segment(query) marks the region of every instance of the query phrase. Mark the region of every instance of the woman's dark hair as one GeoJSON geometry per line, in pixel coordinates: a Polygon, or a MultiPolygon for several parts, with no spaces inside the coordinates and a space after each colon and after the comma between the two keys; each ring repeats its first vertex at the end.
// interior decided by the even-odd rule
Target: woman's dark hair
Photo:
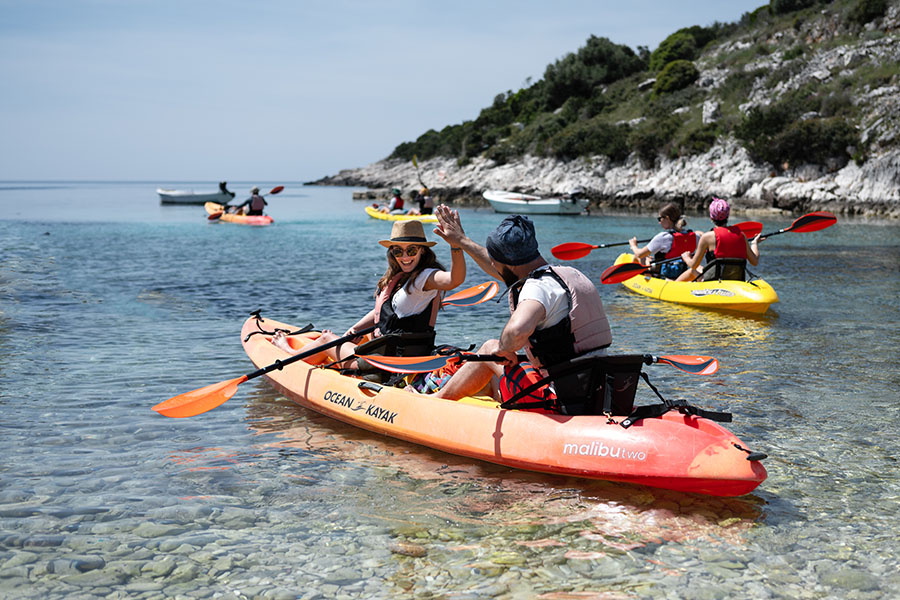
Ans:
{"type": "MultiPolygon", "coordinates": [[[[414,270],[400,278],[396,290],[405,285],[410,281],[415,279],[421,271],[427,268],[435,268],[441,270],[446,270],[437,260],[436,256],[430,247],[424,246],[418,246],[421,257],[414,270]]],[[[387,252],[388,267],[384,275],[377,283],[375,294],[377,296],[389,283],[393,277],[402,271],[396,259],[389,248],[387,252]]]]}
{"type": "Polygon", "coordinates": [[[686,227],[687,223],[686,219],[683,218],[680,207],[674,203],[668,203],[660,209],[659,216],[667,217],[673,224],[674,228],[678,231],[682,231],[686,227]]]}

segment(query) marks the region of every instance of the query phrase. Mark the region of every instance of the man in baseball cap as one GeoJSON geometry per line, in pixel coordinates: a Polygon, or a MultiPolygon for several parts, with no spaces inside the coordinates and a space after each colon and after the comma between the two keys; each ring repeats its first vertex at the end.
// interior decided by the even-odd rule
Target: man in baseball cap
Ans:
{"type": "MultiPolygon", "coordinates": [[[[503,356],[506,362],[465,362],[436,395],[455,400],[490,390],[497,400],[506,401],[526,387],[547,377],[547,369],[584,356],[604,354],[612,339],[610,328],[597,287],[574,267],[549,265],[539,252],[534,225],[527,216],[509,215],[488,235],[483,247],[466,236],[457,213],[442,204],[434,209],[439,222],[434,232],[453,246],[462,248],[487,274],[506,283],[509,288],[510,315],[498,339],[487,340],[478,352],[503,356]],[[524,349],[527,360],[521,361],[517,353],[524,349]]],[[[555,391],[550,381],[525,397],[557,409],[555,391]]]]}

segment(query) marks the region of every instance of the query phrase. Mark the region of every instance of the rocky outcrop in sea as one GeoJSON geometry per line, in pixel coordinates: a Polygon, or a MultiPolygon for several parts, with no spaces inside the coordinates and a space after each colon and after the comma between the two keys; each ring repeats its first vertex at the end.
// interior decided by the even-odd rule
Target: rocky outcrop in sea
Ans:
{"type": "Polygon", "coordinates": [[[455,159],[437,158],[418,162],[418,169],[408,160],[382,160],[365,167],[342,170],[337,174],[311,183],[319,185],[362,186],[375,189],[397,187],[407,192],[425,185],[444,202],[479,203],[483,190],[499,189],[544,195],[562,194],[580,188],[592,201],[592,206],[609,210],[655,210],[661,204],[671,201],[682,203],[686,210],[702,211],[713,195],[726,198],[738,208],[779,210],[794,213],[827,210],[840,214],[900,219],[900,151],[892,151],[870,159],[860,166],[852,162],[833,172],[818,166],[802,166],[779,173],[753,162],[746,151],[735,141],[729,140],[700,155],[674,159],[660,159],[654,167],[646,166],[635,156],[621,164],[613,164],[604,156],[568,161],[531,156],[501,165],[480,157],[460,167],[455,159]]]}

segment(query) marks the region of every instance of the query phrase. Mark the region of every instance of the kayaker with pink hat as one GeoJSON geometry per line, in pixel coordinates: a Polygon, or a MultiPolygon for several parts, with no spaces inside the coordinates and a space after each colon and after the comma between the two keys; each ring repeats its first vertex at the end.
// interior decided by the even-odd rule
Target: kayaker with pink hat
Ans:
{"type": "Polygon", "coordinates": [[[728,226],[727,222],[730,214],[730,207],[727,201],[714,196],[708,211],[715,228],[700,236],[696,250],[693,254],[685,251],[681,256],[689,268],[679,276],[677,281],[693,281],[702,273],[706,273],[704,280],[718,277],[724,279],[743,279],[746,262],[756,267],[759,260],[758,244],[760,235],[758,234],[749,242],[737,226],[728,226]],[[712,251],[716,260],[701,268],[700,264],[708,251],[712,251]],[[715,269],[711,269],[714,263],[718,263],[715,269]]]}

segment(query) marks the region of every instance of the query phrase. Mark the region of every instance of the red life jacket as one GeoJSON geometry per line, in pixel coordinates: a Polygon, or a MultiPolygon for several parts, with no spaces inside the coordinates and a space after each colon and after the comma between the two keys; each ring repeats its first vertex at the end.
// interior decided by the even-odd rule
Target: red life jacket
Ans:
{"type": "Polygon", "coordinates": [[[404,207],[404,199],[400,196],[394,196],[392,199],[393,206],[390,210],[402,210],[404,207]]]}
{"type": "Polygon", "coordinates": [[[684,251],[693,253],[696,248],[697,242],[697,237],[694,231],[688,230],[681,232],[671,229],[666,231],[672,235],[672,244],[670,250],[666,253],[659,252],[654,255],[654,261],[660,261],[672,258],[680,257],[684,251]]]}
{"type": "Polygon", "coordinates": [[[730,258],[747,259],[747,246],[745,236],[737,226],[733,225],[726,227],[715,227],[714,231],[716,242],[714,252],[715,258],[730,258]]]}
{"type": "Polygon", "coordinates": [[[404,274],[402,272],[395,275],[376,297],[374,314],[375,324],[380,326],[374,335],[376,337],[396,333],[416,333],[433,331],[441,301],[441,293],[437,294],[431,304],[420,313],[399,318],[394,311],[391,300],[396,290],[398,282],[404,274]]]}
{"type": "Polygon", "coordinates": [[[696,248],[697,242],[697,237],[694,231],[688,230],[681,232],[674,230],[669,230],[673,237],[672,247],[665,256],[665,259],[680,257],[685,252],[689,252],[693,253],[696,248]]]}
{"type": "Polygon", "coordinates": [[[526,348],[526,353],[534,366],[555,365],[591,351],[609,346],[612,341],[611,330],[603,308],[602,301],[595,285],[581,272],[571,267],[556,266],[552,267],[548,265],[537,269],[512,287],[509,298],[510,312],[514,312],[518,303],[519,292],[527,279],[549,276],[555,279],[565,290],[569,304],[569,314],[556,324],[544,329],[535,331],[529,338],[529,344],[526,348]]]}

